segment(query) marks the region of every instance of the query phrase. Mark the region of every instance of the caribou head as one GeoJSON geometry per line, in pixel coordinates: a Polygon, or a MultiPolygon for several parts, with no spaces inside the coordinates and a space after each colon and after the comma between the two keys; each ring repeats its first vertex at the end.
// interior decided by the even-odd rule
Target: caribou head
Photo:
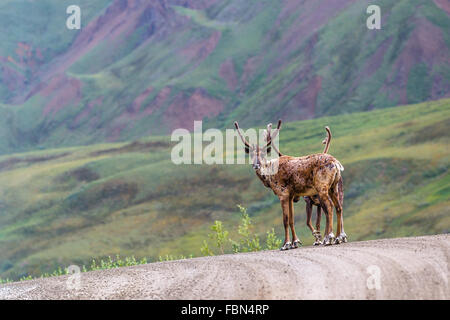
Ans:
{"type": "Polygon", "coordinates": [[[263,135],[265,144],[262,147],[257,144],[250,144],[244,137],[240,129],[237,121],[233,122],[237,130],[238,134],[242,141],[244,145],[245,153],[249,154],[252,162],[252,166],[255,170],[259,170],[266,162],[266,158],[267,154],[271,152],[272,145],[276,151],[280,156],[282,155],[276,147],[276,146],[271,143],[275,139],[279,132],[281,127],[281,120],[279,120],[278,124],[276,129],[272,131],[272,125],[271,123],[267,125],[267,129],[265,130],[263,135]]]}

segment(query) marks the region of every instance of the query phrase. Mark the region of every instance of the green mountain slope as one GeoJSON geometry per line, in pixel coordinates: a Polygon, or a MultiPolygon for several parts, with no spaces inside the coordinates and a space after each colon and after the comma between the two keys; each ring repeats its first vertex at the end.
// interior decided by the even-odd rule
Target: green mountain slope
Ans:
{"type": "MultiPolygon", "coordinates": [[[[167,137],[148,137],[139,141],[64,148],[0,156],[0,278],[15,278],[28,273],[36,275],[69,264],[89,264],[91,258],[117,254],[155,259],[166,254],[199,255],[203,239],[207,239],[210,225],[216,220],[222,220],[226,229],[235,229],[241,216],[235,204],[241,204],[247,207],[260,235],[264,239],[266,231],[274,227],[278,235],[282,235],[282,218],[278,199],[259,182],[250,165],[175,165],[169,160],[172,144],[167,137]]],[[[449,137],[450,113],[450,99],[373,111],[328,117],[298,122],[285,123],[280,134],[280,148],[285,154],[300,155],[321,152],[325,125],[330,126],[334,136],[330,151],[346,167],[343,173],[345,194],[344,205],[345,229],[351,241],[366,239],[445,233],[450,231],[450,179],[448,172],[450,161],[449,137]]],[[[305,225],[304,202],[295,205],[297,230],[304,244],[312,244],[313,238],[305,225]]]]}
{"type": "Polygon", "coordinates": [[[378,0],[382,14],[382,30],[368,30],[366,25],[368,1],[336,0],[313,1],[225,0],[209,1],[177,0],[137,1],[115,0],[89,1],[19,0],[2,2],[0,6],[2,31],[0,57],[0,154],[46,148],[115,141],[125,141],[148,135],[162,135],[181,127],[192,129],[193,121],[203,119],[206,127],[228,128],[235,118],[241,119],[242,126],[256,125],[280,117],[292,121],[375,109],[448,97],[450,93],[450,19],[447,5],[437,0],[378,0]],[[68,4],[78,4],[82,11],[82,29],[78,31],[65,29],[65,10],[68,4]],[[29,20],[28,12],[34,13],[29,20]]]}

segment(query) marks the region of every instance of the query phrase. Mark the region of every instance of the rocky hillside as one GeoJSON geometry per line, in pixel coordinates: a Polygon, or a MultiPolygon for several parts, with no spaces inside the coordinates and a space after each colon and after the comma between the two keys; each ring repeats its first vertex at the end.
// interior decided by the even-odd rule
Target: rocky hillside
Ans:
{"type": "Polygon", "coordinates": [[[382,11],[382,30],[368,30],[366,25],[368,1],[342,0],[313,1],[227,0],[108,0],[90,1],[86,0],[40,1],[17,0],[0,2],[1,41],[0,59],[0,153],[50,147],[86,144],[95,142],[128,140],[147,135],[166,134],[179,127],[192,128],[194,120],[204,119],[206,127],[230,127],[233,119],[238,118],[244,126],[266,123],[280,117],[288,121],[381,108],[450,96],[450,7],[446,0],[390,0],[378,1],[382,11]],[[65,26],[67,5],[78,4],[82,12],[81,30],[68,30],[65,26]]]}

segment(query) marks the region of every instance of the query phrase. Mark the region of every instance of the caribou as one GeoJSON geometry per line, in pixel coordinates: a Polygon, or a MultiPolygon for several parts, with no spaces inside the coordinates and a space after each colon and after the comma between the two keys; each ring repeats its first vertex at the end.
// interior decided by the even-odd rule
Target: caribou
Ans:
{"type": "Polygon", "coordinates": [[[272,142],[278,134],[281,128],[281,119],[276,128],[272,133],[272,124],[268,125],[264,133],[265,143],[262,147],[258,144],[250,144],[242,134],[237,121],[234,122],[238,134],[244,145],[245,152],[250,155],[252,166],[257,176],[265,186],[271,189],[275,195],[279,198],[282,210],[283,223],[285,232],[283,245],[279,250],[285,250],[297,248],[302,244],[295,232],[293,202],[300,197],[317,197],[326,217],[326,226],[322,244],[326,245],[337,244],[347,241],[347,236],[344,231],[343,222],[343,211],[340,193],[342,186],[341,172],[345,169],[336,158],[326,153],[315,154],[299,157],[295,157],[281,154],[272,142]],[[336,209],[337,219],[337,226],[336,237],[333,232],[333,205],[336,209]],[[267,154],[271,152],[272,145],[280,157],[271,160],[267,160],[267,154]],[[289,228],[292,236],[292,243],[290,237],[289,228]]]}
{"type": "MultiPolygon", "coordinates": [[[[306,223],[308,227],[311,231],[313,236],[315,237],[315,241],[312,245],[319,245],[322,243],[322,239],[320,230],[321,220],[321,213],[322,209],[319,198],[316,194],[315,196],[307,196],[303,197],[306,204],[306,223]],[[316,220],[316,228],[314,228],[311,222],[313,206],[317,207],[316,212],[317,215],[316,220]]],[[[328,153],[332,136],[331,131],[328,126],[325,129],[327,133],[327,137],[321,143],[326,145],[322,153],[328,153]]],[[[343,183],[342,176],[338,183],[339,201],[343,207],[343,183]]],[[[294,198],[294,202],[299,202],[299,197],[294,198]]],[[[344,236],[343,240],[345,243],[348,239],[344,236]]],[[[281,154],[278,150],[278,154],[281,155],[281,154]]]]}

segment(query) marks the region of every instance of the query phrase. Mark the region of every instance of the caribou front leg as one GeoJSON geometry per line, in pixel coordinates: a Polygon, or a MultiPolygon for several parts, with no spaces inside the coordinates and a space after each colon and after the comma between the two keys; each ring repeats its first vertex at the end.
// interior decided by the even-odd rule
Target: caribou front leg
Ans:
{"type": "Polygon", "coordinates": [[[285,238],[284,243],[280,250],[287,250],[291,249],[292,245],[290,241],[289,232],[289,221],[290,221],[289,217],[290,205],[290,200],[291,200],[289,196],[282,196],[281,198],[280,196],[280,201],[283,213],[283,221],[285,233],[285,238]]]}
{"type": "Polygon", "coordinates": [[[292,248],[294,249],[300,247],[302,244],[300,240],[298,238],[295,231],[294,217],[293,198],[294,197],[290,197],[289,204],[289,225],[291,230],[292,236],[292,248]]]}

